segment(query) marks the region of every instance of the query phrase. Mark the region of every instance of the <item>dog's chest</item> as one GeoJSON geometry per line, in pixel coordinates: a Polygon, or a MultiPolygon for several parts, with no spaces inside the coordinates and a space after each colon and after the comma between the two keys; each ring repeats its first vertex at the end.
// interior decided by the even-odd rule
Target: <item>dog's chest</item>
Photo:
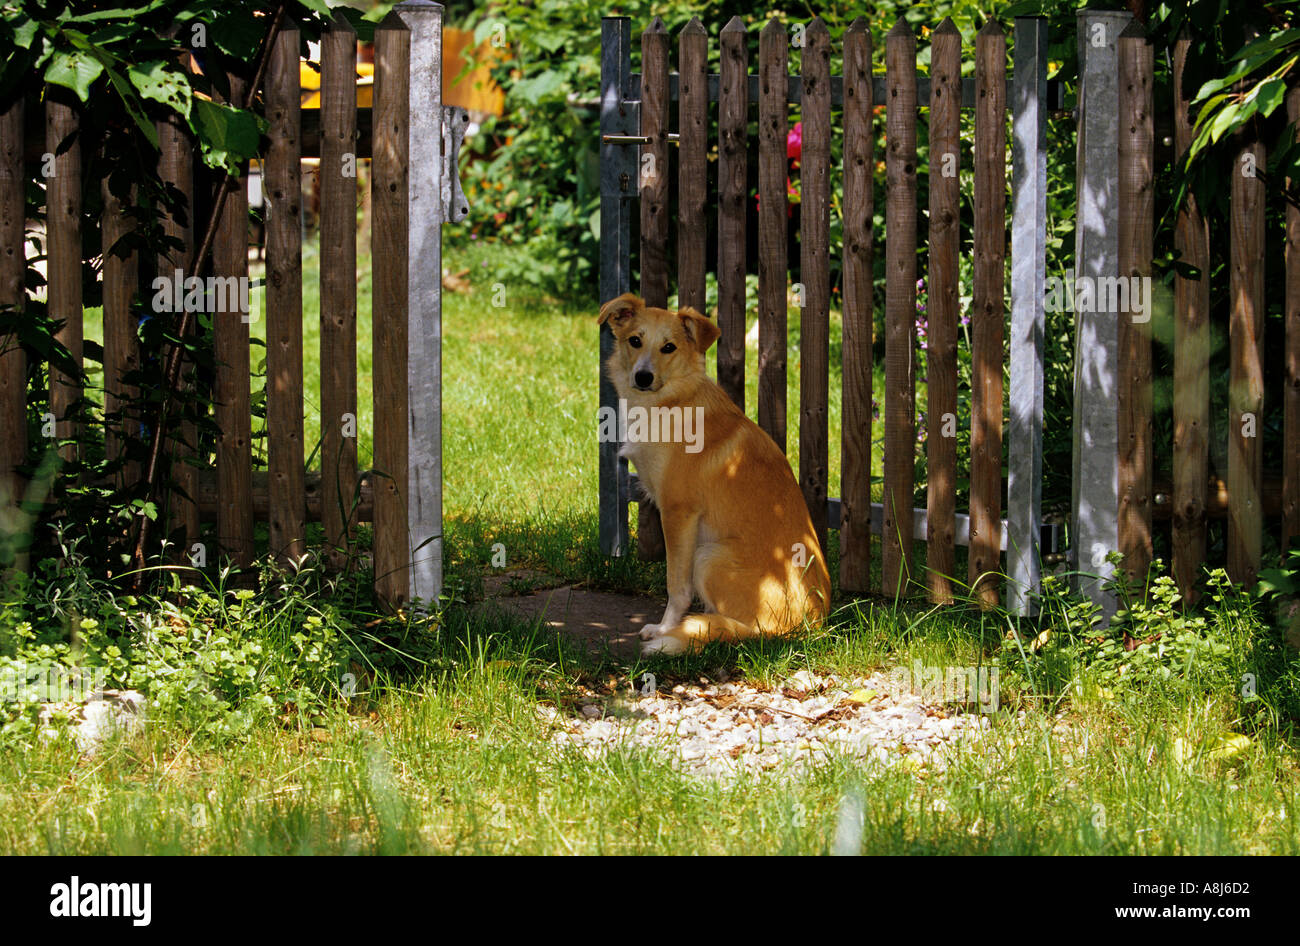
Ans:
{"type": "Polygon", "coordinates": [[[637,475],[643,489],[653,502],[659,493],[659,486],[667,465],[668,456],[659,444],[640,442],[627,442],[620,448],[619,455],[627,460],[635,467],[637,475]]]}

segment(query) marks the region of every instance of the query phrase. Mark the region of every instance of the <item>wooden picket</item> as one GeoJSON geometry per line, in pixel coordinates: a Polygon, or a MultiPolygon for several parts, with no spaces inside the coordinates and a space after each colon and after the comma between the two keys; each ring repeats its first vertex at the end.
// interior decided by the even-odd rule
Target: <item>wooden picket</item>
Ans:
{"type": "Polygon", "coordinates": [[[917,95],[915,35],[902,17],[886,36],[886,289],[885,312],[886,352],[884,499],[882,554],[882,592],[896,598],[908,592],[914,530],[912,498],[914,482],[917,207],[917,95]]]}
{"type": "Polygon", "coordinates": [[[774,18],[760,31],[759,64],[758,257],[759,335],[757,423],[786,452],[786,379],[788,255],[787,224],[789,201],[787,193],[788,79],[788,37],[784,24],[774,18]]]}
{"type": "MultiPolygon", "coordinates": [[[[20,95],[0,110],[0,305],[12,306],[21,311],[25,302],[25,178],[23,166],[23,143],[24,101],[20,95]]],[[[26,408],[27,404],[26,378],[27,360],[16,336],[0,332],[0,516],[22,496],[23,486],[18,469],[27,452],[26,408]]]]}
{"type": "MultiPolygon", "coordinates": [[[[194,168],[195,143],[179,115],[157,123],[160,147],[158,170],[160,179],[183,198],[183,209],[174,213],[160,209],[160,221],[165,235],[181,244],[169,253],[160,254],[156,261],[156,273],[170,281],[183,272],[195,248],[193,215],[196,195],[194,168]]],[[[179,530],[182,537],[180,553],[186,555],[200,536],[200,513],[198,503],[198,467],[187,460],[194,456],[197,443],[197,426],[191,418],[182,418],[171,446],[171,477],[177,488],[172,494],[167,514],[170,533],[179,530]]],[[[192,363],[183,368],[180,383],[183,389],[191,389],[193,381],[192,363]]]]}
{"type": "Polygon", "coordinates": [[[303,401],[301,161],[301,134],[298,53],[299,34],[296,29],[283,29],[277,37],[271,54],[266,86],[266,106],[270,125],[264,188],[267,199],[266,234],[267,433],[270,480],[269,548],[283,562],[298,562],[304,555],[305,500],[303,430],[303,401]]]}
{"type": "Polygon", "coordinates": [[[943,430],[950,415],[955,420],[958,404],[958,324],[960,233],[960,179],[961,36],[951,19],[946,19],[931,35],[930,147],[932,171],[929,188],[929,268],[927,282],[927,411],[931,435],[927,439],[927,584],[932,601],[949,604],[953,599],[952,581],[955,571],[955,535],[957,440],[943,430]]]}
{"type": "Polygon", "coordinates": [[[845,205],[859,212],[845,215],[843,245],[842,412],[841,451],[840,584],[846,591],[868,592],[870,580],[872,504],[871,500],[872,414],[874,207],[873,182],[875,147],[873,131],[872,35],[867,21],[860,16],[847,28],[844,38],[844,104],[843,187],[845,205]]]}
{"type": "Polygon", "coordinates": [[[1227,569],[1231,579],[1253,588],[1261,561],[1263,532],[1262,489],[1263,353],[1265,304],[1264,271],[1265,197],[1264,182],[1249,169],[1267,167],[1264,147],[1257,137],[1256,127],[1253,123],[1237,135],[1239,148],[1231,177],[1230,198],[1230,362],[1228,436],[1228,469],[1229,501],[1227,537],[1227,569]]]}
{"type": "MultiPolygon", "coordinates": [[[[1135,21],[1118,37],[1119,101],[1118,181],[1120,205],[1124,208],[1119,227],[1119,277],[1150,278],[1153,253],[1154,217],[1154,169],[1153,52],[1140,25],[1135,21]]],[[[1148,307],[1141,322],[1135,313],[1121,313],[1119,320],[1120,384],[1118,389],[1119,425],[1119,550],[1132,580],[1143,582],[1152,554],[1151,517],[1152,467],[1152,344],[1150,330],[1151,311],[1148,307]]]]}
{"type": "Polygon", "coordinates": [[[830,34],[823,20],[814,18],[806,31],[802,59],[802,127],[806,140],[800,158],[801,203],[801,237],[800,280],[803,287],[800,332],[800,484],[821,549],[827,548],[828,451],[829,325],[830,312],[829,237],[831,193],[830,182],[831,133],[830,34]]]}
{"type": "MultiPolygon", "coordinates": [[[[46,192],[48,257],[48,312],[51,319],[63,323],[54,336],[67,350],[78,368],[83,365],[82,254],[81,238],[82,164],[79,110],[70,90],[49,85],[46,95],[45,161],[51,163],[46,192]]],[[[55,421],[55,433],[60,442],[79,438],[80,426],[71,416],[82,398],[81,381],[52,365],[50,373],[50,405],[55,421]]],[[[79,455],[77,444],[69,442],[61,445],[60,452],[65,460],[76,460],[79,455]]]]}
{"type": "Polygon", "coordinates": [[[375,30],[374,140],[372,166],[372,258],[374,262],[372,319],[373,363],[390,367],[375,374],[373,391],[374,415],[374,465],[386,474],[373,487],[375,541],[373,554],[376,591],[382,599],[399,605],[409,597],[409,548],[407,540],[408,446],[406,431],[410,397],[405,382],[408,352],[408,273],[404,262],[408,257],[409,79],[411,48],[409,32],[395,13],[388,16],[375,30]]]}
{"type": "MultiPolygon", "coordinates": [[[[1282,513],[1283,517],[1282,548],[1289,549],[1294,539],[1300,536],[1300,208],[1293,203],[1286,207],[1286,294],[1284,307],[1286,340],[1284,423],[1283,488],[1282,513]]],[[[1288,120],[1297,127],[1297,136],[1300,137],[1300,84],[1287,91],[1288,120]]],[[[1288,180],[1288,188],[1295,189],[1300,181],[1288,180]]]]}
{"type": "Polygon", "coordinates": [[[357,236],[356,215],[357,115],[355,81],[357,58],[357,35],[346,21],[336,18],[322,37],[320,172],[321,201],[320,236],[320,342],[322,441],[321,453],[322,519],[330,563],[337,569],[346,563],[353,538],[352,506],[357,485],[357,437],[344,435],[349,416],[355,429],[358,402],[356,369],[357,339],[357,291],[356,278],[357,236]]]}
{"type": "Polygon", "coordinates": [[[717,344],[717,382],[737,405],[744,409],[746,281],[748,112],[749,114],[747,30],[737,15],[721,31],[720,74],[718,120],[718,325],[722,333],[717,344]]]}
{"type": "Polygon", "coordinates": [[[996,21],[992,20],[977,35],[976,68],[977,95],[974,161],[974,294],[971,317],[972,325],[971,468],[969,581],[973,593],[984,606],[998,602],[999,550],[1001,546],[1002,432],[1005,253],[1005,162],[1006,40],[996,21]]]}
{"type": "MultiPolygon", "coordinates": [[[[1185,262],[1201,273],[1196,280],[1181,272],[1175,276],[1175,317],[1173,511],[1171,538],[1171,571],[1186,602],[1194,605],[1199,595],[1198,582],[1206,551],[1206,513],[1210,423],[1209,334],[1210,289],[1209,270],[1209,229],[1193,194],[1189,196],[1176,221],[1176,248],[1185,262]]],[[[1183,160],[1192,143],[1191,98],[1198,91],[1183,83],[1183,75],[1192,40],[1185,29],[1175,44],[1174,90],[1176,154],[1183,160]]]]}

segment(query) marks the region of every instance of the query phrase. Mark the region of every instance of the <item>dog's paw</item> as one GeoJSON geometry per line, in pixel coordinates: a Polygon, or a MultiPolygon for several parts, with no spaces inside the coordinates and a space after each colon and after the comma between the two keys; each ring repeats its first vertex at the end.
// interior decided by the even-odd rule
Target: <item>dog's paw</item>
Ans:
{"type": "Polygon", "coordinates": [[[648,641],[658,637],[664,633],[664,627],[660,624],[645,624],[639,634],[640,638],[644,641],[648,641]]]}
{"type": "Polygon", "coordinates": [[[664,655],[680,654],[686,651],[686,643],[676,637],[661,634],[648,640],[641,646],[640,655],[645,657],[657,654],[664,655]]]}

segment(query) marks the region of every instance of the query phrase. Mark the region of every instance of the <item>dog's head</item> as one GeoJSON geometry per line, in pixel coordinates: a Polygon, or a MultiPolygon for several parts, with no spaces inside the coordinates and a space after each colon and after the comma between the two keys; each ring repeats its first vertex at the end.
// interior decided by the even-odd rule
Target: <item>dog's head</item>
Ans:
{"type": "Polygon", "coordinates": [[[609,323],[614,334],[616,348],[606,364],[611,378],[620,391],[658,393],[678,387],[687,382],[696,383],[704,374],[704,355],[720,334],[719,327],[689,306],[675,312],[649,306],[629,292],[607,303],[601,309],[598,320],[600,324],[609,323]]]}

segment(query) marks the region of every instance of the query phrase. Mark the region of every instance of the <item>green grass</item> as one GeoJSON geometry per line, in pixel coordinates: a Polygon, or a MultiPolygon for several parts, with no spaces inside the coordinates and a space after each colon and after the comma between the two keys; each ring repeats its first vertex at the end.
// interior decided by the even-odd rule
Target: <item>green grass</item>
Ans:
{"type": "MultiPolygon", "coordinates": [[[[630,666],[577,653],[544,631],[474,610],[497,541],[505,545],[509,567],[530,566],[597,587],[663,594],[663,564],[604,558],[596,550],[596,328],[591,313],[519,298],[500,310],[488,305],[497,249],[450,253],[456,267],[470,267],[473,293],[446,295],[444,391],[449,584],[458,599],[418,642],[367,629],[378,618],[355,589],[267,591],[265,624],[226,614],[216,625],[231,637],[253,635],[269,652],[282,653],[298,621],[287,612],[337,607],[349,634],[378,641],[368,653],[400,646],[409,657],[380,665],[351,700],[336,695],[313,717],[271,711],[237,734],[196,727],[184,711],[158,712],[143,734],[110,743],[95,759],[80,758],[67,740],[0,740],[0,850],[14,853],[827,853],[833,847],[846,797],[861,800],[860,850],[870,853],[1191,854],[1300,853],[1300,785],[1290,712],[1263,717],[1238,696],[1234,679],[1100,677],[1063,651],[1030,676],[1011,666],[1010,619],[1000,614],[847,601],[825,627],[805,635],[630,666]],[[652,751],[619,748],[593,759],[553,748],[538,702],[572,708],[582,687],[612,699],[651,665],[662,686],[721,675],[774,684],[800,669],[853,675],[918,659],[928,665],[967,666],[1001,656],[1004,661],[1002,704],[985,739],[952,751],[946,772],[836,760],[802,773],[778,770],[723,783],[689,776],[652,751]],[[1211,753],[1230,733],[1248,733],[1250,742],[1234,756],[1211,753]]],[[[307,443],[318,435],[314,288],[306,297],[307,443]]],[[[1221,618],[1214,631],[1243,653],[1271,632],[1246,612],[1221,618]]],[[[363,279],[359,358],[368,365],[369,327],[363,279]]],[[[362,456],[368,456],[368,378],[361,379],[362,456]]],[[[791,355],[790,418],[797,431],[797,356],[791,355]]],[[[754,409],[755,355],[750,352],[748,408],[754,409]]],[[[832,450],[832,494],[838,490],[838,450],[832,450]]],[[[838,395],[832,393],[832,444],[838,427],[838,395]]]]}

